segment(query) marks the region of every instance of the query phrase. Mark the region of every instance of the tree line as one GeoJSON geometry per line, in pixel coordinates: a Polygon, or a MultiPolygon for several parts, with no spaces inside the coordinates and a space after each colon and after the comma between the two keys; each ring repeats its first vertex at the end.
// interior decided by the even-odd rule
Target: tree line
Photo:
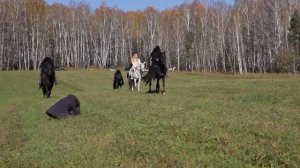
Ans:
{"type": "Polygon", "coordinates": [[[0,0],[0,70],[23,70],[38,69],[41,61],[46,57],[53,58],[57,66],[89,68],[91,66],[105,68],[113,66],[127,66],[132,54],[137,52],[142,61],[148,62],[149,55],[155,46],[159,45],[166,54],[168,67],[176,67],[176,70],[185,70],[209,72],[252,73],[281,72],[296,72],[300,70],[299,44],[300,40],[300,21],[299,16],[300,0],[236,0],[234,5],[230,6],[221,1],[203,0],[195,0],[190,3],[183,3],[173,8],[160,11],[151,6],[142,11],[132,11],[126,12],[103,3],[95,10],[91,10],[88,3],[71,4],[67,6],[59,3],[49,5],[43,0],[0,0]]]}

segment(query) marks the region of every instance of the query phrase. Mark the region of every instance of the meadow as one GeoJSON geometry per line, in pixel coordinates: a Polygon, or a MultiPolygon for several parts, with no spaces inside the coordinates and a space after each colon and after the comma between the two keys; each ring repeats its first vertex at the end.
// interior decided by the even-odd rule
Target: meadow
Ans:
{"type": "MultiPolygon", "coordinates": [[[[38,86],[39,71],[0,71],[0,167],[169,167],[300,167],[300,76],[284,74],[257,74],[239,75],[212,73],[171,72],[166,81],[166,94],[147,94],[148,87],[141,83],[141,92],[130,92],[126,81],[125,87],[119,90],[112,90],[113,72],[106,70],[97,70],[91,71],[81,70],[61,71],[56,72],[58,84],[54,86],[51,97],[45,100],[38,86]],[[59,120],[51,119],[44,113],[52,104],[71,93],[75,95],[81,100],[81,115],[59,120]]],[[[122,71],[123,77],[126,78],[126,72],[122,71]]]]}

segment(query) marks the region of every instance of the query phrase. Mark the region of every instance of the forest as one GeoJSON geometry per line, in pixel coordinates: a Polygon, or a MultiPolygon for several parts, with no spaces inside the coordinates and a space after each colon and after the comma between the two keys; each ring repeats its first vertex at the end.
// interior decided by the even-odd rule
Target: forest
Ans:
{"type": "Polygon", "coordinates": [[[49,56],[54,59],[56,66],[63,67],[87,68],[94,67],[104,68],[115,67],[125,67],[129,64],[130,56],[137,52],[142,61],[148,63],[150,54],[155,46],[159,45],[166,54],[168,67],[174,67],[179,71],[223,72],[244,74],[249,73],[295,73],[300,70],[300,52],[299,48],[300,36],[300,18],[299,14],[300,0],[236,0],[234,5],[230,6],[221,1],[203,0],[195,0],[190,3],[183,3],[170,9],[160,10],[150,6],[141,11],[125,11],[109,6],[104,2],[93,11],[87,2],[75,3],[68,5],[58,4],[48,5],[45,0],[0,0],[0,70],[37,70],[42,59],[49,56]]]}

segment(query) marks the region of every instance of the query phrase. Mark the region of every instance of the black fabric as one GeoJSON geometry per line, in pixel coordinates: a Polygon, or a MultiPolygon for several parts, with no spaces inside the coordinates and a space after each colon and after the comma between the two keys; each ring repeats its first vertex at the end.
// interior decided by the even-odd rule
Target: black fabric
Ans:
{"type": "Polygon", "coordinates": [[[132,67],[133,66],[131,62],[128,67],[125,68],[126,71],[130,70],[132,67]]]}
{"type": "Polygon", "coordinates": [[[120,71],[121,70],[116,70],[115,74],[114,74],[113,89],[120,89],[124,83],[122,75],[120,71]]]}
{"type": "Polygon", "coordinates": [[[80,103],[76,96],[75,96],[71,94],[64,98],[63,98],[57,102],[46,111],[46,114],[51,117],[59,119],[60,118],[67,117],[71,115],[79,115],[80,113],[80,103]]]}
{"type": "Polygon", "coordinates": [[[40,77],[39,88],[41,88],[43,92],[44,97],[50,97],[54,82],[56,82],[56,80],[54,68],[54,64],[53,60],[49,57],[46,57],[42,62],[40,65],[40,77]]]}

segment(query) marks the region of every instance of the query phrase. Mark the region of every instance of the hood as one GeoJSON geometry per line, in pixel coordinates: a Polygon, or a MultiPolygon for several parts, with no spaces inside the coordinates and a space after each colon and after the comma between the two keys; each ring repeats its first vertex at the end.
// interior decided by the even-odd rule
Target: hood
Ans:
{"type": "Polygon", "coordinates": [[[77,97],[71,94],[67,96],[67,97],[73,101],[76,101],[74,102],[78,101],[77,97]]]}

